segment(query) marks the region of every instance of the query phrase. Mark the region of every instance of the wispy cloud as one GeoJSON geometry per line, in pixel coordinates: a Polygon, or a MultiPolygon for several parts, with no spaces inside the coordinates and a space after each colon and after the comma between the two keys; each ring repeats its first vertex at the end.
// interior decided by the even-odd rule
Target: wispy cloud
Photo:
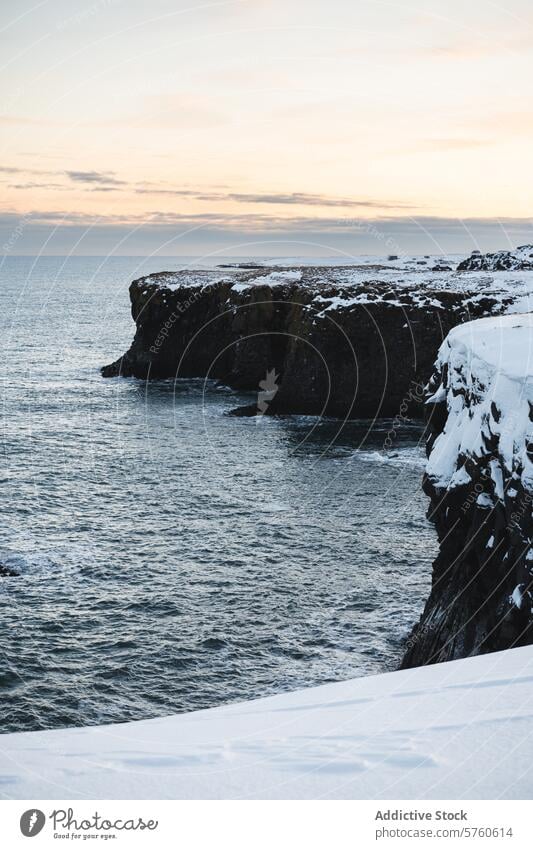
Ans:
{"type": "Polygon", "coordinates": [[[326,195],[298,192],[289,193],[277,192],[214,192],[201,190],[168,188],[153,188],[139,187],[134,189],[136,194],[156,195],[166,195],[210,202],[232,202],[241,204],[276,205],[294,205],[299,206],[372,209],[413,209],[418,207],[396,201],[384,201],[369,199],[339,198],[326,195]]]}
{"type": "Polygon", "coordinates": [[[414,208],[410,205],[396,201],[390,202],[384,202],[375,200],[363,199],[339,198],[331,197],[324,195],[295,192],[286,194],[282,193],[228,193],[228,199],[241,203],[275,204],[286,205],[318,206],[329,207],[384,209],[414,208]]]}
{"type": "Polygon", "coordinates": [[[87,171],[73,170],[66,170],[66,175],[74,182],[89,184],[117,185],[125,185],[125,182],[116,178],[113,172],[100,172],[92,170],[87,171]]]}
{"type": "Polygon", "coordinates": [[[341,217],[309,216],[286,216],[259,214],[206,213],[186,214],[155,210],[149,212],[128,215],[116,214],[97,215],[80,211],[64,212],[60,210],[29,210],[23,213],[0,212],[0,223],[4,225],[16,223],[22,216],[31,218],[33,223],[46,226],[55,226],[59,224],[66,226],[84,226],[113,228],[119,226],[155,228],[180,225],[195,227],[202,225],[221,229],[232,228],[242,232],[258,230],[289,232],[293,230],[308,230],[329,232],[353,230],[373,224],[393,227],[399,232],[418,227],[434,232],[456,229],[490,227],[528,229],[533,239],[533,219],[520,217],[492,218],[479,217],[464,219],[426,215],[376,215],[368,217],[347,216],[341,217]]]}
{"type": "Polygon", "coordinates": [[[93,170],[47,170],[9,166],[0,166],[0,175],[5,175],[6,178],[18,176],[28,178],[38,177],[49,178],[63,178],[63,183],[56,182],[52,183],[48,179],[40,182],[32,179],[9,184],[9,188],[18,190],[35,189],[60,189],[65,190],[72,188],[72,184],[85,186],[92,191],[108,191],[117,190],[128,185],[126,181],[117,178],[114,172],[101,172],[93,170]]]}
{"type": "Polygon", "coordinates": [[[0,244],[8,243],[24,222],[23,233],[17,244],[17,252],[31,256],[40,253],[85,255],[114,253],[143,256],[159,253],[167,256],[210,254],[219,250],[247,256],[304,254],[325,257],[331,250],[355,257],[361,253],[384,254],[391,241],[403,251],[414,253],[470,252],[475,246],[486,250],[530,242],[533,236],[533,220],[522,218],[475,218],[461,219],[425,216],[322,217],[247,215],[200,214],[192,216],[160,212],[126,217],[118,215],[97,216],[79,212],[48,211],[0,213],[0,244]]]}
{"type": "Polygon", "coordinates": [[[25,168],[10,166],[0,166],[0,173],[8,176],[19,175],[26,177],[31,176],[44,176],[48,177],[53,176],[64,176],[64,172],[30,168],[25,168]]]}
{"type": "Polygon", "coordinates": [[[56,183],[31,181],[11,184],[10,188],[19,189],[46,189],[67,188],[73,184],[93,192],[114,192],[119,191],[156,198],[160,196],[191,200],[206,203],[224,203],[263,206],[296,206],[300,207],[372,210],[420,210],[420,206],[398,201],[393,199],[383,200],[371,198],[338,197],[320,193],[267,191],[245,192],[213,190],[204,188],[184,188],[161,184],[152,184],[136,181],[132,182],[119,178],[115,172],[91,170],[38,171],[16,167],[2,166],[0,172],[8,176],[19,175],[66,177],[68,181],[62,186],[56,183]]]}
{"type": "Polygon", "coordinates": [[[45,189],[66,191],[67,187],[63,184],[57,183],[31,182],[19,183],[13,183],[8,185],[8,189],[25,190],[45,189]]]}

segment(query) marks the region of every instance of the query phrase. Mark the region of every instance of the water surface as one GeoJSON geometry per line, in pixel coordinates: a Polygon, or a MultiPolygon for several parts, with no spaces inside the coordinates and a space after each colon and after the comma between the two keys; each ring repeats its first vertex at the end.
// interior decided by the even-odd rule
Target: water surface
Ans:
{"type": "Polygon", "coordinates": [[[102,380],[98,369],[127,349],[133,333],[127,286],[136,275],[178,266],[173,260],[11,257],[4,260],[0,273],[0,311],[3,373],[0,559],[19,575],[0,579],[0,695],[2,731],[122,721],[184,711],[394,668],[407,630],[419,614],[430,584],[430,564],[436,549],[434,532],[425,519],[426,501],[420,489],[422,452],[420,427],[414,425],[396,434],[393,452],[381,451],[390,423],[382,422],[369,434],[368,423],[293,417],[252,419],[228,417],[225,412],[254,399],[201,380],[151,383],[122,379],[102,380]]]}

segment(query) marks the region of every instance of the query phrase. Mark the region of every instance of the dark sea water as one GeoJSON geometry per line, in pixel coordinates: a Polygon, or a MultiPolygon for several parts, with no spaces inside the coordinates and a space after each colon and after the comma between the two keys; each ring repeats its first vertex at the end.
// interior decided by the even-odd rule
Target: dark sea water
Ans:
{"type": "Polygon", "coordinates": [[[122,379],[102,380],[98,369],[125,351],[133,335],[128,296],[129,280],[146,272],[179,267],[176,260],[8,257],[0,269],[0,314],[3,377],[0,560],[18,574],[0,579],[0,726],[3,731],[114,722],[179,712],[391,669],[398,663],[402,640],[419,614],[430,584],[430,564],[436,549],[434,532],[425,519],[426,501],[420,488],[423,451],[419,426],[404,428],[388,455],[381,451],[390,422],[382,422],[369,434],[367,423],[296,417],[250,419],[227,417],[226,411],[254,399],[200,380],[151,383],[122,379]]]}

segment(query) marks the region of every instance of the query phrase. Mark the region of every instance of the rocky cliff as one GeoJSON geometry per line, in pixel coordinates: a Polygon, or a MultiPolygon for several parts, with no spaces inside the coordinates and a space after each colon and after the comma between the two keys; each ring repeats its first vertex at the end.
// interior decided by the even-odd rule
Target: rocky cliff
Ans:
{"type": "Polygon", "coordinates": [[[138,328],[130,350],[101,372],[107,377],[120,375],[144,378],[208,377],[220,380],[233,387],[256,391],[267,373],[275,373],[278,388],[267,412],[296,412],[342,416],[393,416],[408,409],[417,416],[419,388],[428,380],[438,347],[451,328],[462,322],[512,309],[528,294],[530,284],[521,279],[495,280],[484,275],[455,274],[429,258],[414,258],[391,263],[335,267],[232,267],[195,271],[166,272],[135,280],[130,287],[132,314],[138,328]]]}
{"type": "Polygon", "coordinates": [[[511,251],[501,251],[483,254],[478,250],[473,251],[471,256],[459,263],[457,267],[457,271],[499,271],[518,270],[520,271],[533,269],[533,245],[523,245],[511,251]]]}
{"type": "Polygon", "coordinates": [[[433,567],[432,590],[420,621],[410,636],[402,667],[415,666],[533,643],[533,552],[531,548],[533,529],[533,315],[514,315],[472,322],[453,329],[439,350],[435,373],[430,381],[426,406],[432,414],[424,488],[430,499],[429,515],[436,525],[440,550],[433,567]]]}

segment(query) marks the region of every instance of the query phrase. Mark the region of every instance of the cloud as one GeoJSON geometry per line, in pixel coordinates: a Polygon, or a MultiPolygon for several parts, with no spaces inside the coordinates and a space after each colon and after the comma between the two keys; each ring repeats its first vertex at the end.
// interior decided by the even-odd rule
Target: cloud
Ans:
{"type": "MultiPolygon", "coordinates": [[[[108,192],[121,191],[154,197],[167,196],[198,201],[206,203],[228,203],[248,205],[289,206],[371,210],[415,210],[421,207],[393,200],[383,200],[363,198],[344,198],[315,193],[297,192],[243,192],[212,190],[193,188],[181,188],[143,182],[130,182],[118,178],[115,172],[105,172],[92,170],[42,171],[5,166],[0,166],[0,173],[15,175],[67,176],[70,182],[83,187],[92,192],[108,192]]],[[[31,182],[13,184],[9,187],[15,189],[38,188],[49,189],[68,188],[69,184],[62,186],[48,182],[40,184],[32,180],[31,182]]]]}
{"type": "Polygon", "coordinates": [[[65,185],[57,183],[49,183],[29,182],[21,183],[9,184],[8,187],[10,189],[22,190],[35,189],[44,189],[59,190],[64,191],[68,189],[65,185]]]}
{"type": "Polygon", "coordinates": [[[262,215],[234,215],[200,214],[192,216],[158,212],[127,217],[118,215],[97,216],[79,212],[50,211],[0,213],[0,245],[11,245],[13,233],[17,233],[16,252],[24,255],[53,254],[102,255],[119,250],[119,254],[145,256],[154,253],[170,256],[209,254],[222,249],[231,255],[263,256],[296,255],[324,256],[337,251],[355,258],[362,253],[382,255],[391,251],[393,243],[397,252],[433,254],[446,253],[468,253],[474,248],[493,250],[533,241],[533,219],[515,218],[480,218],[460,219],[425,216],[388,216],[331,218],[298,216],[286,218],[262,215]]]}
{"type": "Polygon", "coordinates": [[[287,194],[279,193],[266,194],[232,193],[227,195],[228,199],[242,203],[249,203],[268,204],[341,207],[347,208],[352,207],[378,209],[384,209],[413,208],[407,204],[396,202],[386,202],[364,199],[336,198],[320,195],[296,192],[287,194]]]}
{"type": "Polygon", "coordinates": [[[217,212],[186,214],[155,210],[150,212],[127,215],[115,214],[97,215],[80,211],[42,210],[29,210],[19,213],[12,211],[0,212],[0,226],[14,226],[21,217],[29,217],[34,223],[46,226],[62,226],[82,225],[90,227],[112,227],[121,226],[155,228],[171,225],[198,226],[206,225],[222,228],[237,228],[242,231],[259,229],[284,231],[308,229],[328,231],[366,229],[371,225],[392,227],[399,232],[421,227],[431,232],[447,231],[468,228],[493,228],[528,231],[529,239],[533,239],[533,218],[458,218],[423,215],[402,215],[396,216],[386,215],[366,217],[286,216],[247,213],[221,213],[217,212]]]}
{"type": "Polygon", "coordinates": [[[56,189],[67,190],[72,187],[71,183],[84,185],[92,191],[113,191],[128,185],[126,181],[118,179],[113,172],[101,172],[93,170],[82,170],[50,171],[38,169],[24,168],[9,166],[0,166],[0,173],[9,176],[19,175],[28,178],[36,176],[62,178],[68,177],[70,183],[66,182],[62,183],[38,182],[34,180],[9,184],[9,188],[18,190],[31,189],[56,189]]]}
{"type": "Polygon", "coordinates": [[[126,185],[125,181],[119,180],[116,178],[112,172],[84,171],[73,170],[69,171],[68,170],[64,173],[74,182],[89,184],[93,184],[95,183],[107,185],[126,185]]]}
{"type": "MultiPolygon", "coordinates": [[[[64,172],[38,169],[24,168],[8,166],[0,166],[0,174],[11,175],[22,175],[26,177],[31,176],[42,176],[51,177],[64,176],[64,172]]],[[[39,185],[35,183],[34,186],[39,185]]],[[[25,187],[25,183],[24,185],[20,187],[25,187]]]]}
{"type": "Polygon", "coordinates": [[[411,209],[418,208],[411,205],[395,201],[384,201],[365,199],[340,198],[324,195],[299,192],[287,193],[274,192],[270,193],[216,192],[208,192],[201,190],[139,187],[134,189],[137,194],[156,195],[169,195],[203,201],[214,202],[231,202],[247,204],[288,205],[347,208],[376,209],[411,209]]]}

